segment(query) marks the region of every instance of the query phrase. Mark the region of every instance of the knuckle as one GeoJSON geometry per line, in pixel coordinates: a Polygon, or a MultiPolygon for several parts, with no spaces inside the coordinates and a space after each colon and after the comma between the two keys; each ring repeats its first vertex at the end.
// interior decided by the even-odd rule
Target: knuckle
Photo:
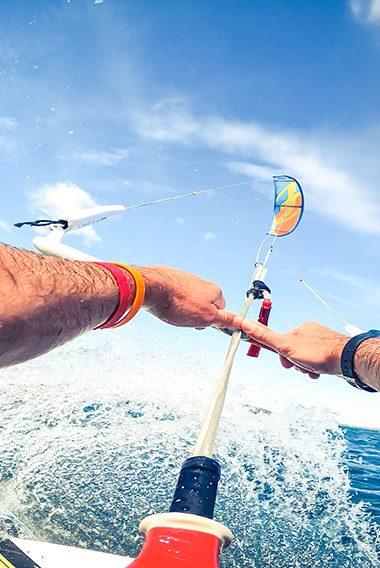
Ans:
{"type": "Polygon", "coordinates": [[[215,321],[217,318],[217,313],[210,309],[210,310],[205,311],[202,315],[202,318],[207,325],[212,325],[215,321]]]}
{"type": "Polygon", "coordinates": [[[263,327],[259,326],[255,331],[255,335],[254,333],[255,339],[265,341],[266,338],[268,334],[266,329],[264,325],[263,327]]]}
{"type": "Polygon", "coordinates": [[[213,282],[210,282],[210,290],[213,291],[217,296],[218,294],[222,295],[222,291],[220,287],[217,283],[213,282]]]}

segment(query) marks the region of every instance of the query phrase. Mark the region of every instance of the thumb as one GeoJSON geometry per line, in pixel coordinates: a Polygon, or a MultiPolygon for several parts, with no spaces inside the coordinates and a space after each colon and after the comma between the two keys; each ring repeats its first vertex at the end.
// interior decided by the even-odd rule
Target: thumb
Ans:
{"type": "Polygon", "coordinates": [[[250,337],[262,345],[271,348],[277,352],[281,350],[282,342],[282,336],[266,326],[257,321],[247,319],[243,321],[241,328],[244,332],[250,337]]]}
{"type": "Polygon", "coordinates": [[[224,310],[218,310],[214,321],[212,326],[219,327],[233,328],[235,329],[239,328],[242,324],[242,317],[235,313],[224,310]]]}

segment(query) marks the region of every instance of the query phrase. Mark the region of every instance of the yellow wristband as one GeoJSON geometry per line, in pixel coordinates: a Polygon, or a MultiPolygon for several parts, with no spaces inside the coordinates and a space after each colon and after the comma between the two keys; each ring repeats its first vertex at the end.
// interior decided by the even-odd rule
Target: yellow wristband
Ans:
{"type": "Polygon", "coordinates": [[[133,301],[132,305],[130,309],[125,316],[120,319],[117,323],[112,326],[112,328],[116,328],[122,326],[133,318],[137,313],[142,306],[144,301],[145,293],[145,286],[143,278],[140,272],[135,268],[131,266],[116,262],[109,263],[124,269],[131,275],[134,281],[135,287],[135,297],[133,301]]]}

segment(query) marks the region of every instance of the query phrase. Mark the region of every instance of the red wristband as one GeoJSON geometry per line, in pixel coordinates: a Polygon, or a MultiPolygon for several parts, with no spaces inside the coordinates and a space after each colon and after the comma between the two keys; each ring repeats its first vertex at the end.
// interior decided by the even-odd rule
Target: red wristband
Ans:
{"type": "Polygon", "coordinates": [[[131,290],[128,276],[124,270],[113,264],[104,262],[93,262],[90,264],[95,264],[107,269],[113,276],[119,288],[119,304],[114,312],[106,322],[93,329],[105,329],[113,327],[123,316],[132,303],[131,298],[131,290]]]}

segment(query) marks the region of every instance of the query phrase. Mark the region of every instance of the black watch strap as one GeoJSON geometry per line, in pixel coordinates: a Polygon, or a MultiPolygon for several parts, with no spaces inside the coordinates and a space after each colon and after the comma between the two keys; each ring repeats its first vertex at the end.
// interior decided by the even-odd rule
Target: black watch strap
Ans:
{"type": "Polygon", "coordinates": [[[354,370],[354,357],[357,349],[362,342],[370,338],[380,337],[380,330],[370,330],[370,331],[354,336],[348,341],[343,349],[341,357],[341,364],[342,376],[348,383],[357,388],[363,390],[370,392],[379,392],[362,382],[354,370]]]}

